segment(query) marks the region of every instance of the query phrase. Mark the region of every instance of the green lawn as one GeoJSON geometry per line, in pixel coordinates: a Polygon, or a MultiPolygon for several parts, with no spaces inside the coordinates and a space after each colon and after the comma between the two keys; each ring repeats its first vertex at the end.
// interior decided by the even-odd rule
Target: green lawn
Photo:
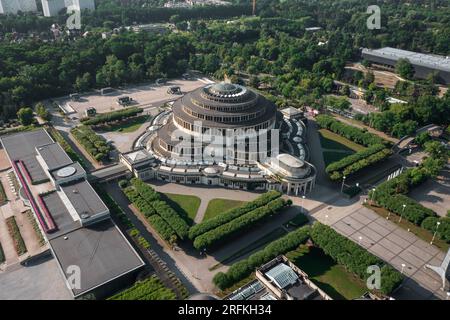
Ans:
{"type": "Polygon", "coordinates": [[[345,138],[326,129],[320,129],[319,132],[321,143],[322,148],[327,149],[331,149],[340,150],[351,153],[365,149],[364,146],[362,146],[345,138]]]}
{"type": "Polygon", "coordinates": [[[196,196],[184,195],[178,194],[164,193],[165,199],[172,208],[178,212],[185,218],[189,225],[192,225],[196,215],[201,202],[200,198],[196,196]]]}
{"type": "Polygon", "coordinates": [[[324,149],[323,154],[325,165],[327,166],[331,163],[338,161],[360,150],[364,149],[364,147],[349,140],[326,129],[320,129],[319,132],[320,140],[322,148],[324,149]]]}
{"type": "Polygon", "coordinates": [[[241,201],[216,198],[218,199],[213,199],[209,201],[203,220],[204,221],[205,221],[213,217],[230,209],[241,206],[245,203],[245,201],[241,201]]]}
{"type": "Polygon", "coordinates": [[[355,275],[346,271],[344,267],[336,263],[332,258],[328,256],[319,248],[309,248],[303,245],[296,250],[290,252],[285,255],[301,269],[306,272],[312,281],[334,299],[346,299],[348,300],[358,298],[368,290],[364,282],[355,275]]]}
{"type": "Polygon", "coordinates": [[[121,123],[116,125],[112,125],[107,128],[107,131],[112,132],[116,132],[129,133],[133,132],[137,130],[146,122],[150,120],[150,116],[146,115],[141,115],[143,116],[138,116],[125,121],[121,123]]]}

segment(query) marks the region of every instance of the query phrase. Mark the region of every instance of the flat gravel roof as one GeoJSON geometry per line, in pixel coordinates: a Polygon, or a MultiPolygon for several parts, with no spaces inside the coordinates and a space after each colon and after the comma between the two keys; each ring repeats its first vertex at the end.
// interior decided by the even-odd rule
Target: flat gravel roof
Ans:
{"type": "Polygon", "coordinates": [[[37,147],[38,152],[42,157],[50,170],[58,169],[59,168],[72,164],[73,161],[70,158],[58,143],[52,143],[46,145],[37,147]]]}
{"type": "Polygon", "coordinates": [[[89,183],[85,179],[82,179],[65,184],[59,185],[68,198],[78,214],[80,216],[85,213],[91,215],[89,216],[94,216],[100,213],[102,213],[108,210],[106,206],[89,183]]]}
{"type": "Polygon", "coordinates": [[[111,219],[109,219],[91,226],[80,228],[57,238],[49,240],[57,260],[66,278],[68,278],[71,274],[68,269],[69,266],[79,266],[81,273],[81,286],[72,290],[74,296],[78,296],[101,285],[111,281],[144,265],[143,261],[125,238],[111,219]]]}

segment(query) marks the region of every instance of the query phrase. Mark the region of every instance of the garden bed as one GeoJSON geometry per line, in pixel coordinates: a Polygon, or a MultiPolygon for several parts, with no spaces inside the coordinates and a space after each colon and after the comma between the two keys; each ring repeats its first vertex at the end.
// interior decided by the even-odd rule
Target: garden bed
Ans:
{"type": "Polygon", "coordinates": [[[13,240],[15,250],[19,256],[23,255],[23,254],[27,253],[27,249],[14,216],[13,216],[6,219],[7,228],[10,235],[13,240]]]}

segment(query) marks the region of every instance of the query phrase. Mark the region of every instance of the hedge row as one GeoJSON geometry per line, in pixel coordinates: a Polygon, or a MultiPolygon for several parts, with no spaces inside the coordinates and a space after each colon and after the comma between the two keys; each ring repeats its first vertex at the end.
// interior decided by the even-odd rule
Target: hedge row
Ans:
{"type": "Polygon", "coordinates": [[[152,205],[142,198],[138,192],[132,187],[128,187],[124,189],[124,192],[128,198],[145,217],[148,217],[152,215],[156,214],[156,212],[152,206],[152,205]]]}
{"type": "Polygon", "coordinates": [[[434,211],[430,209],[425,207],[416,201],[402,194],[396,194],[385,198],[383,202],[383,207],[390,211],[402,216],[402,217],[415,224],[420,225],[424,219],[435,216],[436,215],[434,211]],[[406,205],[404,210],[403,205],[406,205]]]}
{"type": "Polygon", "coordinates": [[[108,300],[176,300],[176,294],[170,289],[165,287],[159,278],[155,276],[151,277],[142,281],[136,282],[132,287],[120,293],[108,298],[108,300]]]}
{"type": "Polygon", "coordinates": [[[361,160],[366,158],[371,155],[375,154],[385,149],[385,146],[382,144],[376,144],[346,157],[341,159],[341,160],[334,162],[330,164],[326,167],[326,171],[329,175],[330,174],[335,171],[341,171],[347,167],[361,160]]]}
{"type": "Polygon", "coordinates": [[[272,190],[272,191],[267,192],[252,201],[248,202],[242,206],[226,211],[212,218],[191,227],[189,234],[189,238],[193,240],[200,235],[205,233],[220,226],[229,222],[257,208],[265,205],[281,196],[280,192],[272,190]]]}
{"type": "Polygon", "coordinates": [[[272,242],[263,249],[253,254],[246,259],[233,264],[226,273],[220,272],[215,275],[213,279],[214,284],[222,290],[226,289],[236,283],[250,275],[258,267],[280,255],[292,250],[296,248],[307,240],[309,236],[310,226],[305,226],[289,233],[281,238],[272,242]]]}
{"type": "Polygon", "coordinates": [[[165,220],[176,233],[181,240],[185,239],[188,235],[189,227],[185,220],[172,208],[164,201],[160,200],[159,194],[150,186],[139,179],[133,178],[131,182],[133,186],[139,194],[143,200],[144,200],[153,207],[154,211],[165,220]]]}
{"type": "Polygon", "coordinates": [[[354,142],[365,146],[369,146],[377,144],[387,144],[389,143],[380,137],[365,130],[360,129],[337,120],[333,117],[328,115],[317,115],[316,120],[317,124],[322,128],[327,129],[344,137],[354,142]]]}
{"type": "Polygon", "coordinates": [[[75,138],[84,148],[95,160],[100,161],[107,160],[109,156],[111,150],[111,146],[107,144],[107,141],[101,136],[96,134],[90,127],[86,126],[79,126],[71,129],[71,133],[75,138]]]}
{"type": "Polygon", "coordinates": [[[447,242],[448,243],[450,243],[450,218],[448,217],[426,217],[422,222],[421,227],[431,232],[432,233],[436,232],[436,236],[441,239],[447,242]],[[440,223],[439,227],[437,227],[437,222],[441,222],[440,223]]]}
{"type": "Polygon", "coordinates": [[[177,238],[177,236],[175,232],[167,222],[162,218],[158,215],[155,214],[150,216],[147,219],[148,221],[151,225],[158,233],[163,239],[171,243],[172,243],[176,242],[177,238]]]}
{"type": "Polygon", "coordinates": [[[247,228],[257,222],[273,214],[279,213],[286,205],[286,200],[279,198],[268,203],[266,206],[260,207],[241,216],[227,223],[196,237],[193,244],[197,250],[207,248],[216,243],[225,240],[234,234],[247,228]]]}
{"type": "Polygon", "coordinates": [[[339,234],[330,227],[316,222],[311,229],[310,235],[315,244],[323,250],[328,255],[334,259],[337,263],[342,265],[349,271],[359,276],[361,279],[366,280],[371,274],[367,272],[368,266],[377,265],[381,268],[381,286],[380,291],[384,294],[388,295],[396,288],[400,285],[403,280],[403,276],[399,272],[383,261],[352,241],[339,234]]]}
{"type": "Polygon", "coordinates": [[[171,243],[176,242],[177,238],[176,232],[169,225],[166,221],[156,214],[156,212],[150,204],[142,198],[138,192],[131,186],[124,189],[123,190],[127,197],[146,218],[150,224],[158,233],[163,239],[171,243]]]}
{"type": "Polygon", "coordinates": [[[106,113],[99,114],[92,118],[85,118],[81,119],[81,122],[86,125],[95,125],[108,123],[110,122],[122,120],[131,117],[135,116],[143,112],[143,109],[138,107],[130,107],[132,108],[121,109],[123,110],[114,111],[106,113]]]}
{"type": "Polygon", "coordinates": [[[20,256],[26,253],[27,252],[27,248],[25,244],[24,240],[21,234],[15,218],[16,217],[12,216],[6,219],[6,221],[8,231],[10,235],[13,240],[14,246],[17,253],[20,256]]]}
{"type": "Polygon", "coordinates": [[[164,201],[155,201],[151,203],[153,207],[159,216],[165,220],[177,234],[180,239],[183,240],[188,237],[189,227],[185,220],[178,215],[179,214],[164,201]]]}

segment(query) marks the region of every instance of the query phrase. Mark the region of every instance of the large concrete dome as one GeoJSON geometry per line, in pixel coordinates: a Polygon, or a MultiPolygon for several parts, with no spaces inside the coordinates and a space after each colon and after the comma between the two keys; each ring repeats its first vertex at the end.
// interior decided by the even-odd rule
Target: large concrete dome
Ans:
{"type": "Polygon", "coordinates": [[[156,154],[167,159],[183,159],[187,161],[202,159],[205,153],[214,163],[226,160],[242,161],[249,163],[262,160],[269,156],[271,148],[270,141],[270,135],[264,135],[263,140],[259,139],[260,133],[273,129],[276,125],[277,110],[275,105],[256,92],[240,85],[222,82],[196,89],[174,102],[172,109],[172,115],[164,126],[158,130],[157,138],[152,141],[151,147],[156,154]],[[201,143],[193,146],[189,143],[192,141],[201,136],[201,143]],[[260,146],[261,142],[266,144],[264,148],[260,146]]]}

